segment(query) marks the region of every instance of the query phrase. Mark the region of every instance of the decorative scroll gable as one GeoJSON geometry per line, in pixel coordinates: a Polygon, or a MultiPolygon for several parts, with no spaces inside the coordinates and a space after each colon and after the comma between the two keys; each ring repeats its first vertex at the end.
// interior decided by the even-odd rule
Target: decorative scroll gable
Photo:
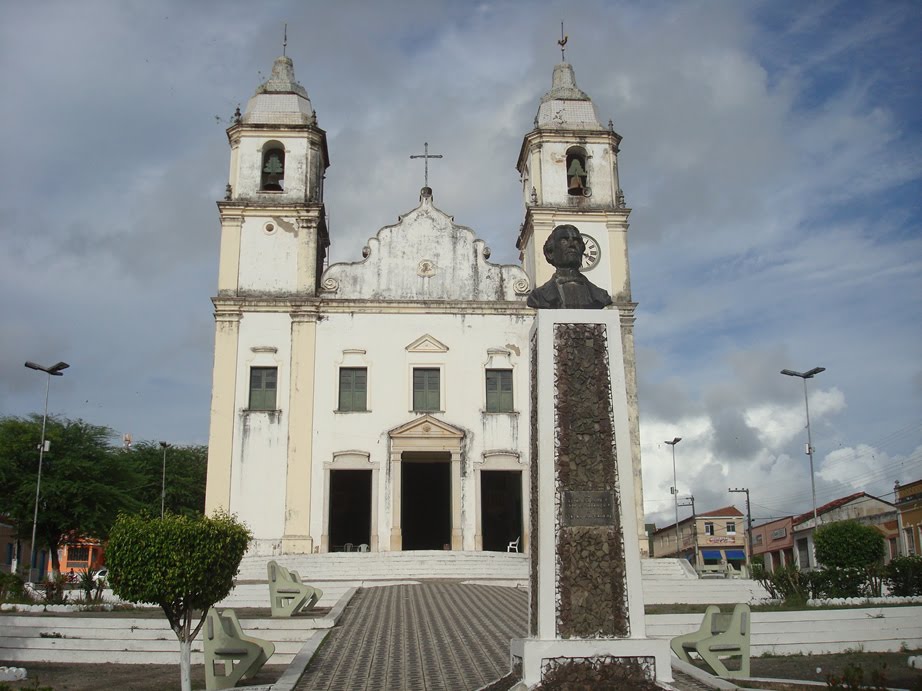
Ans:
{"type": "Polygon", "coordinates": [[[519,266],[493,264],[488,261],[489,251],[484,241],[476,238],[472,230],[454,223],[453,218],[435,207],[425,189],[420,205],[412,211],[400,217],[397,224],[384,227],[369,242],[363,253],[364,261],[331,265],[321,276],[322,297],[333,299],[399,301],[524,301],[530,289],[528,278],[519,266]]]}

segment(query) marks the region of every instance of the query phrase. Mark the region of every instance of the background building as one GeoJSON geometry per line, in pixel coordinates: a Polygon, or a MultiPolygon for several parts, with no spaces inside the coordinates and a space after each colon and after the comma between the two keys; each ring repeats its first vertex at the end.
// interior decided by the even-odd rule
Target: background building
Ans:
{"type": "Polygon", "coordinates": [[[897,484],[895,488],[896,500],[896,507],[898,511],[898,521],[900,554],[904,555],[921,554],[920,545],[922,545],[922,479],[903,485],[897,484]]]}
{"type": "Polygon", "coordinates": [[[687,559],[692,565],[697,567],[728,563],[733,565],[738,571],[747,561],[747,545],[744,515],[732,505],[687,518],[679,522],[678,540],[679,544],[678,554],[676,548],[676,531],[674,523],[656,530],[653,535],[653,556],[658,558],[667,557],[678,557],[687,559]]]}

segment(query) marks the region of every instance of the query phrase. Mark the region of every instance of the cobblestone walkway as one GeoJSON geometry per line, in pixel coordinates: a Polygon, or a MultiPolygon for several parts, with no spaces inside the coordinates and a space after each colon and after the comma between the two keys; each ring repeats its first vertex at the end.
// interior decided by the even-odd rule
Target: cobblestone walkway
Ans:
{"type": "Polygon", "coordinates": [[[505,675],[509,670],[509,640],[526,634],[527,596],[524,590],[505,587],[460,584],[452,582],[427,582],[419,584],[362,589],[353,597],[337,627],[333,629],[296,688],[300,691],[314,690],[373,691],[408,689],[457,691],[476,689],[505,675]]]}
{"type": "MultiPolygon", "coordinates": [[[[509,672],[509,640],[525,635],[527,626],[527,592],[514,588],[431,581],[418,584],[361,589],[352,598],[338,626],[333,629],[296,687],[296,691],[396,691],[401,690],[448,691],[473,690],[497,680],[509,672]]],[[[677,671],[673,687],[681,691],[704,691],[711,687],[677,671]]]]}

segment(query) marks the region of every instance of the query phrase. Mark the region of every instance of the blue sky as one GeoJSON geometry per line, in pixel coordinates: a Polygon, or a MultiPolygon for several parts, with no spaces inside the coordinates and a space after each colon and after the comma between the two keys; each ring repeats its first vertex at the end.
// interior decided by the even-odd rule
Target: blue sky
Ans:
{"type": "Polygon", "coordinates": [[[21,363],[68,361],[73,367],[51,387],[51,412],[110,426],[135,438],[190,443],[207,441],[218,232],[215,200],[222,198],[229,158],[224,130],[235,107],[246,102],[280,51],[282,23],[288,21],[288,53],[328,135],[332,164],[325,182],[334,261],[356,260],[367,237],[415,206],[423,172],[409,158],[426,142],[445,158],[429,166],[436,204],[489,242],[496,262],[516,261],[514,243],[523,212],[515,161],[559,56],[556,41],[563,18],[579,85],[624,138],[619,172],[632,214],[630,236],[647,512],[661,524],[671,518],[672,459],[663,440],[684,437],[676,449],[680,493],[694,493],[699,510],[741,502],[725,488],[749,486],[756,518],[806,510],[810,504],[802,387],[779,369],[828,368],[809,384],[820,503],[859,489],[886,496],[894,483],[922,477],[922,53],[922,7],[916,2],[482,2],[291,3],[80,2],[4,3],[0,8],[0,82],[5,98],[0,139],[7,163],[0,171],[0,223],[5,251],[0,258],[0,415],[40,411],[44,381],[21,363]]]}

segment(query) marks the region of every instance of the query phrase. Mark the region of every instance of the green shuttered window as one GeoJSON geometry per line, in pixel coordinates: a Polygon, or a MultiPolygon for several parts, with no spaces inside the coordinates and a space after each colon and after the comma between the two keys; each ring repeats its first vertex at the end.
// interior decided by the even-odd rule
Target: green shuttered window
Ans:
{"type": "Polygon", "coordinates": [[[436,368],[413,368],[413,410],[419,412],[432,412],[441,410],[440,403],[440,370],[436,368]]]}
{"type": "Polygon", "coordinates": [[[277,390],[277,367],[252,367],[250,373],[249,410],[277,410],[276,396],[277,390]]]}
{"type": "Polygon", "coordinates": [[[513,389],[512,370],[506,369],[486,369],[486,411],[492,413],[504,413],[513,411],[513,389]]]}
{"type": "Polygon", "coordinates": [[[362,412],[367,411],[367,368],[345,368],[340,368],[339,385],[339,398],[338,411],[343,412],[362,412]]]}

